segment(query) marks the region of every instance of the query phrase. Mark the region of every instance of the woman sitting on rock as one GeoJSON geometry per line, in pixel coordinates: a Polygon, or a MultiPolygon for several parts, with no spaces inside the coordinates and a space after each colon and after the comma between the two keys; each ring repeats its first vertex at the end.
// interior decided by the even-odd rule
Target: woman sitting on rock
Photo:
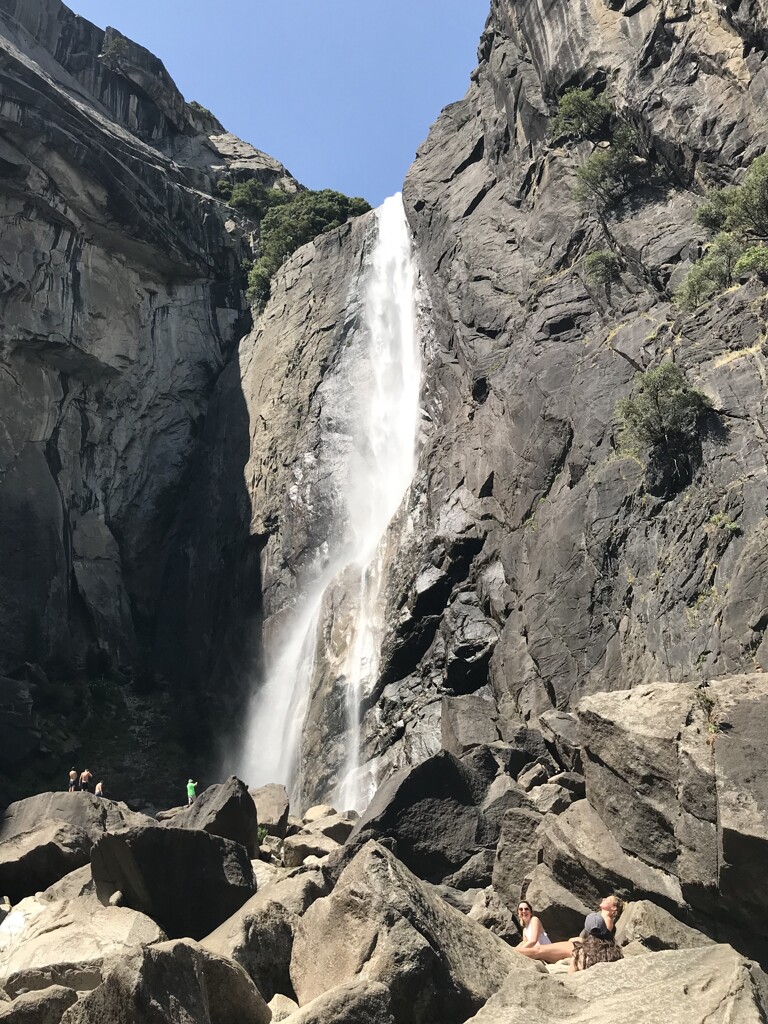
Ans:
{"type": "Polygon", "coordinates": [[[601,901],[598,912],[591,913],[586,917],[584,928],[580,936],[561,942],[552,942],[547,939],[546,943],[537,942],[532,944],[523,943],[514,948],[521,954],[548,964],[556,963],[573,955],[576,943],[586,936],[591,935],[604,940],[608,939],[612,940],[615,923],[623,909],[623,901],[613,893],[601,901]]]}
{"type": "Polygon", "coordinates": [[[534,914],[530,903],[522,899],[518,906],[518,920],[522,930],[523,940],[516,948],[520,951],[536,948],[547,945],[551,945],[551,941],[547,935],[539,918],[534,914]]]}

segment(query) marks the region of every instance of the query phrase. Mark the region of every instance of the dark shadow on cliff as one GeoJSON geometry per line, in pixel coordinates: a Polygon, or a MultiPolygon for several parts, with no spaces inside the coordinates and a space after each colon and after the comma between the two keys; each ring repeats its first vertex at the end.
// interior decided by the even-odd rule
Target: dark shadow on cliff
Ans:
{"type": "Polygon", "coordinates": [[[166,541],[166,556],[153,642],[152,662],[172,687],[177,713],[178,738],[205,775],[215,759],[215,740],[234,744],[251,676],[261,659],[261,551],[267,538],[250,535],[251,504],[243,476],[250,451],[249,417],[240,379],[237,350],[216,383],[198,447],[174,525],[166,541]]]}

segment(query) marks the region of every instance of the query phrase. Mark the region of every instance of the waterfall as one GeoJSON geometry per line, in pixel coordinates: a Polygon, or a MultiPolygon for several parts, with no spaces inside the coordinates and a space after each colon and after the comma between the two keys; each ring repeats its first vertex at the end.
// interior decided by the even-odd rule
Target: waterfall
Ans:
{"type": "Polygon", "coordinates": [[[318,660],[318,627],[325,607],[340,587],[352,605],[347,616],[338,682],[344,689],[344,758],[333,799],[345,808],[363,809],[375,782],[361,765],[361,701],[376,680],[383,623],[383,588],[392,542],[388,528],[409,488],[415,470],[421,372],[421,354],[417,320],[416,277],[401,196],[390,197],[376,212],[376,237],[362,279],[362,314],[355,341],[333,369],[339,383],[328,385],[329,420],[337,431],[341,422],[347,443],[344,458],[336,461],[342,521],[332,524],[324,551],[324,566],[300,590],[294,609],[289,610],[274,651],[267,651],[267,676],[251,706],[238,772],[250,783],[283,782],[295,798],[301,787],[301,740],[318,660]]]}

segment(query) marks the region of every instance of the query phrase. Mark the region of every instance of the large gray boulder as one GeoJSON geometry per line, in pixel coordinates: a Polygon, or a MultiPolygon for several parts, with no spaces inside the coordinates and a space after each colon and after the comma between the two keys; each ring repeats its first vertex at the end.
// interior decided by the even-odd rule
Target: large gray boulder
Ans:
{"type": "Polygon", "coordinates": [[[493,887],[504,903],[511,909],[515,908],[521,896],[525,879],[534,869],[540,844],[538,830],[543,817],[535,810],[523,808],[513,808],[506,811],[502,821],[501,832],[496,850],[492,876],[493,887]]]}
{"type": "Polygon", "coordinates": [[[616,925],[615,932],[615,941],[623,947],[632,946],[633,952],[657,951],[665,949],[680,949],[697,948],[714,944],[714,940],[699,931],[684,924],[666,911],[647,900],[640,900],[626,905],[616,925]]]}
{"type": "Polygon", "coordinates": [[[0,891],[14,903],[39,890],[45,889],[71,872],[87,864],[93,844],[91,837],[82,829],[74,825],[54,820],[49,822],[43,821],[28,832],[20,832],[0,842],[0,891]]]}
{"type": "Polygon", "coordinates": [[[454,872],[479,850],[478,836],[482,823],[479,807],[485,792],[485,785],[481,776],[444,750],[418,765],[398,772],[380,787],[350,836],[393,837],[397,840],[398,858],[422,879],[438,882],[445,876],[454,872]]]}
{"type": "Polygon", "coordinates": [[[70,872],[88,863],[91,847],[106,832],[120,832],[133,825],[150,826],[154,822],[145,815],[132,811],[124,804],[83,793],[52,792],[39,794],[11,804],[4,813],[0,825],[0,893],[7,894],[15,902],[53,884],[70,872]]]}
{"type": "Polygon", "coordinates": [[[271,1013],[254,985],[239,965],[209,952],[190,940],[179,940],[148,947],[139,947],[105,965],[105,976],[101,985],[80,1000],[63,1015],[61,1024],[185,1024],[269,1024],[271,1013]]]}
{"type": "Polygon", "coordinates": [[[171,938],[187,936],[198,939],[209,933],[241,907],[257,889],[253,870],[245,848],[239,844],[205,832],[168,827],[132,828],[120,834],[107,834],[94,846],[91,856],[91,868],[99,900],[105,904],[119,890],[123,905],[151,916],[171,938]]]}
{"type": "Polygon", "coordinates": [[[301,919],[296,930],[291,965],[291,979],[301,1006],[342,984],[360,977],[384,983],[391,992],[393,1016],[401,1024],[425,1024],[439,1019],[444,1024],[462,1021],[498,989],[517,956],[503,941],[447,905],[390,854],[374,842],[369,842],[343,871],[330,896],[315,901],[301,919]]]}
{"type": "Polygon", "coordinates": [[[377,981],[360,978],[345,983],[319,996],[286,1018],[282,1018],[290,1024],[397,1024],[396,1018],[392,1016],[391,996],[387,986],[377,981]]]}
{"type": "Polygon", "coordinates": [[[613,964],[598,964],[583,972],[533,975],[517,969],[511,971],[503,986],[467,1024],[587,1024],[610,1024],[631,1019],[634,1024],[692,1024],[702,1022],[737,1021],[741,1024],[763,1024],[768,1006],[768,978],[756,964],[742,957],[728,946],[714,945],[706,948],[662,952],[627,958],[613,964]]]}
{"type": "Polygon", "coordinates": [[[202,793],[191,806],[174,815],[171,820],[173,828],[198,829],[239,843],[245,847],[250,858],[258,857],[258,823],[256,806],[245,784],[234,776],[230,776],[225,783],[211,786],[202,793]]]}
{"type": "Polygon", "coordinates": [[[64,1011],[77,1001],[78,995],[73,989],[59,985],[52,985],[43,989],[24,993],[20,995],[10,1003],[0,1003],[0,1023],[5,1024],[59,1024],[64,1011]]]}
{"type": "Polygon", "coordinates": [[[523,898],[529,901],[536,915],[539,916],[549,937],[554,941],[567,939],[579,935],[583,927],[586,916],[595,909],[597,905],[584,902],[557,882],[545,863],[537,864],[530,876],[524,884],[523,898]]]}
{"type": "Polygon", "coordinates": [[[94,843],[105,832],[119,831],[132,826],[153,824],[153,819],[144,814],[132,810],[124,803],[94,796],[86,792],[44,792],[10,804],[6,809],[0,822],[0,842],[31,831],[44,823],[55,821],[70,824],[84,831],[94,843]]]}
{"type": "Polygon", "coordinates": [[[249,791],[256,807],[259,824],[267,829],[268,834],[283,838],[286,834],[290,806],[287,792],[284,786],[277,784],[268,784],[249,791]]]}
{"type": "Polygon", "coordinates": [[[166,936],[154,921],[145,915],[126,908],[102,906],[91,898],[56,901],[28,897],[20,902],[0,925],[0,985],[13,995],[27,989],[40,989],[57,983],[79,990],[92,989],[101,982],[101,965],[105,959],[117,954],[121,955],[138,945],[147,945],[164,941],[166,936]]]}
{"type": "MultiPolygon", "coordinates": [[[[584,767],[588,801],[625,855],[646,874],[665,875],[679,891],[678,908],[655,898],[647,888],[645,896],[762,961],[768,960],[768,881],[762,866],[768,858],[768,778],[756,768],[763,763],[768,720],[768,677],[764,673],[713,679],[705,688],[689,684],[648,684],[628,691],[593,695],[584,699],[577,709],[584,745],[584,767]]],[[[645,895],[639,889],[629,890],[632,895],[645,895]]]]}
{"type": "Polygon", "coordinates": [[[265,1000],[270,1001],[277,992],[293,998],[294,993],[290,975],[290,966],[294,933],[300,917],[316,899],[328,895],[331,888],[320,869],[311,869],[275,882],[249,899],[244,905],[210,934],[201,940],[201,945],[210,951],[238,962],[253,980],[265,1000]]]}

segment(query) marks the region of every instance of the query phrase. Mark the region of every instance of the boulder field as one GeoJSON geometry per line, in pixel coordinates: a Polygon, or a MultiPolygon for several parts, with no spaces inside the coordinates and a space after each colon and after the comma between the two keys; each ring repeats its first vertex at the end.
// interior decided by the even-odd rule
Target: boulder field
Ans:
{"type": "Polygon", "coordinates": [[[555,742],[546,720],[509,743],[455,745],[383,784],[363,817],[324,804],[292,817],[284,790],[275,785],[249,793],[236,777],[204,792],[195,806],[150,818],[83,794],[42,794],[9,808],[0,827],[0,855],[17,887],[0,926],[0,1021],[63,1024],[267,1024],[271,1020],[335,1024],[462,1024],[466,1022],[563,1024],[620,1019],[630,1005],[635,1024],[694,1024],[717,1021],[762,1022],[768,1012],[765,893],[757,871],[768,840],[768,792],[752,780],[768,707],[768,683],[759,675],[726,677],[707,686],[661,683],[583,698],[569,721],[567,749],[555,742]],[[611,891],[628,901],[615,930],[624,959],[569,975],[563,962],[549,967],[519,955],[520,930],[514,916],[519,898],[529,900],[554,941],[578,934],[588,913],[611,891]],[[49,829],[78,828],[90,842],[87,864],[74,869],[55,857],[46,861],[56,878],[42,891],[37,871],[24,872],[36,844],[47,849],[49,829]],[[538,798],[552,786],[565,793],[562,804],[538,798]],[[272,833],[258,825],[258,806],[267,807],[272,833]],[[245,844],[257,837],[254,860],[245,844]]]}

